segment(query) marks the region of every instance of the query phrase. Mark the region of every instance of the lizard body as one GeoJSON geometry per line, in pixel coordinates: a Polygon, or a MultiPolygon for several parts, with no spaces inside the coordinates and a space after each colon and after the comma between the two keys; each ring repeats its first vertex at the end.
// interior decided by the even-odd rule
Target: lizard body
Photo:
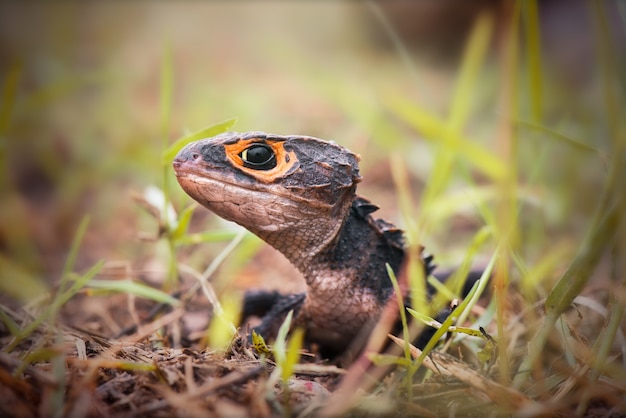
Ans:
{"type": "MultiPolygon", "coordinates": [[[[221,217],[244,226],[283,254],[303,275],[307,285],[307,293],[298,295],[258,294],[258,299],[272,305],[259,328],[261,334],[271,338],[289,310],[294,310],[296,326],[305,327],[307,339],[333,351],[342,351],[358,336],[367,335],[394,290],[386,269],[386,262],[398,274],[405,257],[403,232],[392,225],[370,215],[378,208],[367,200],[356,195],[356,186],[361,180],[357,155],[332,142],[305,136],[281,136],[259,132],[228,133],[189,144],[178,155],[173,164],[179,184],[195,200],[221,217]]],[[[426,274],[431,273],[431,256],[425,259],[426,274]]]]}

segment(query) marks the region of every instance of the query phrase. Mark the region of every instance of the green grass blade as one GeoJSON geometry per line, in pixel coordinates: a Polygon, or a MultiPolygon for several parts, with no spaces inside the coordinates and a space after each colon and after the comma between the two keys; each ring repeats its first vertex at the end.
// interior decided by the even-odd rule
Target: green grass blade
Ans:
{"type": "Polygon", "coordinates": [[[403,98],[397,96],[388,100],[387,105],[397,116],[411,126],[428,140],[439,144],[469,162],[479,171],[496,181],[504,178],[507,172],[507,166],[498,156],[465,136],[451,130],[444,121],[422,108],[403,98]]]}
{"type": "Polygon", "coordinates": [[[490,278],[494,269],[495,265],[500,254],[500,248],[498,247],[485,268],[480,278],[474,285],[471,290],[465,298],[462,304],[466,304],[466,308],[460,309],[458,318],[457,319],[458,323],[463,324],[470,313],[471,309],[478,301],[490,282],[490,278]]]}
{"type": "Polygon", "coordinates": [[[58,292],[61,293],[65,292],[68,285],[69,277],[70,273],[74,268],[75,262],[77,258],[81,243],[87,228],[90,221],[89,215],[86,215],[81,221],[75,235],[71,246],[69,252],[62,274],[58,292]]]}
{"type": "Polygon", "coordinates": [[[542,125],[527,121],[517,119],[516,124],[521,127],[525,127],[546,134],[550,138],[561,141],[563,143],[576,149],[587,152],[591,152],[600,155],[605,161],[606,157],[601,150],[579,140],[558,132],[542,125]]]}
{"type": "MultiPolygon", "coordinates": [[[[57,354],[51,358],[51,374],[54,378],[56,383],[49,394],[48,416],[52,418],[62,418],[65,407],[65,394],[66,396],[68,374],[66,371],[66,354],[61,349],[57,354]]],[[[63,336],[59,330],[56,338],[55,345],[62,346],[63,342],[63,336]]]]}
{"type": "MultiPolygon", "coordinates": [[[[15,63],[6,75],[3,85],[4,84],[0,99],[0,136],[4,136],[7,132],[10,125],[15,105],[19,83],[21,76],[21,66],[15,63]]],[[[3,147],[5,143],[0,143],[3,147]]]]}
{"type": "Polygon", "coordinates": [[[177,243],[186,234],[193,212],[197,205],[195,203],[190,205],[181,212],[179,216],[176,224],[176,228],[172,231],[170,239],[174,240],[177,243]]]}
{"type": "MultiPolygon", "coordinates": [[[[172,106],[173,84],[173,62],[171,41],[165,45],[161,67],[160,101],[161,111],[161,149],[164,153],[169,142],[171,112],[172,106]]],[[[173,288],[177,280],[178,267],[175,252],[175,244],[169,233],[166,236],[169,252],[169,256],[167,274],[163,286],[167,289],[173,288]]],[[[161,212],[166,219],[168,219],[170,200],[170,178],[171,168],[167,165],[163,165],[163,184],[162,189],[164,198],[161,212]]],[[[169,232],[171,227],[168,221],[167,226],[169,232]]]]}
{"type": "Polygon", "coordinates": [[[2,307],[0,307],[0,320],[9,331],[9,332],[12,336],[16,336],[19,335],[20,329],[19,325],[6,313],[2,307]]]}
{"type": "Polygon", "coordinates": [[[574,299],[582,290],[590,278],[612,237],[615,231],[619,229],[619,225],[621,214],[621,209],[620,205],[615,205],[602,215],[602,219],[598,222],[593,224],[588,237],[583,244],[580,252],[576,257],[573,262],[554,287],[545,302],[545,308],[547,312],[552,312],[557,316],[564,312],[571,304],[574,299]]]}
{"type": "Polygon", "coordinates": [[[398,152],[394,152],[390,157],[389,161],[392,177],[397,193],[399,206],[403,221],[406,223],[405,233],[410,245],[418,245],[421,241],[419,235],[421,231],[417,230],[417,225],[414,219],[415,214],[414,212],[415,206],[414,206],[408,170],[403,155],[398,152]]]}
{"type": "Polygon", "coordinates": [[[529,81],[530,106],[532,120],[536,122],[541,122],[543,113],[542,94],[541,42],[541,38],[537,0],[526,0],[522,2],[522,12],[524,19],[524,26],[526,38],[526,62],[529,81]]]}
{"type": "Polygon", "coordinates": [[[296,328],[291,334],[287,345],[286,354],[282,368],[281,378],[283,382],[287,382],[291,377],[300,358],[300,352],[304,339],[304,330],[301,328],[296,328]]]}
{"type": "MultiPolygon", "coordinates": [[[[52,322],[56,316],[58,310],[88,282],[96,275],[103,266],[104,262],[100,261],[93,266],[88,272],[74,280],[74,282],[69,288],[62,292],[58,292],[52,303],[21,331],[8,346],[6,350],[9,352],[13,350],[23,339],[27,337],[41,325],[44,321],[52,322]]],[[[68,283],[71,278],[71,274],[68,274],[68,283]]]]}
{"type": "MultiPolygon", "coordinates": [[[[435,332],[433,336],[423,349],[421,354],[415,362],[415,366],[417,367],[422,364],[424,359],[433,349],[439,340],[448,330],[455,320],[461,316],[470,307],[474,304],[482,291],[486,285],[486,280],[482,280],[477,281],[472,288],[465,299],[460,303],[446,319],[442,324],[440,328],[435,332]]],[[[408,311],[418,319],[425,316],[412,309],[408,311]]],[[[494,254],[493,261],[496,258],[494,254]]]]}
{"type": "Polygon", "coordinates": [[[249,233],[245,228],[241,228],[235,235],[230,243],[216,256],[205,270],[202,275],[204,280],[208,280],[223,262],[234,250],[244,239],[249,233]]]}
{"type": "Polygon", "coordinates": [[[230,240],[236,237],[239,233],[238,231],[228,230],[217,230],[213,231],[208,231],[199,233],[187,234],[175,240],[176,246],[181,246],[205,243],[212,242],[218,242],[230,240]]]}
{"type": "Polygon", "coordinates": [[[279,330],[274,344],[272,350],[276,363],[276,367],[268,379],[268,389],[276,384],[280,381],[284,384],[285,383],[283,369],[285,365],[287,356],[287,336],[291,327],[291,323],[293,315],[293,310],[288,312],[288,313],[279,330]]]}
{"type": "Polygon", "coordinates": [[[367,352],[367,356],[374,365],[379,366],[387,366],[394,365],[407,368],[411,366],[412,360],[407,361],[405,357],[399,357],[395,355],[380,354],[371,352],[367,352]]]}
{"type": "Polygon", "coordinates": [[[455,153],[448,147],[440,147],[435,157],[435,162],[425,189],[423,194],[421,203],[422,209],[420,213],[419,222],[420,228],[427,231],[433,227],[435,223],[428,215],[433,213],[432,206],[444,192],[449,183],[451,178],[456,157],[455,153]]]}
{"type": "Polygon", "coordinates": [[[162,157],[163,163],[169,165],[181,149],[189,143],[202,139],[214,136],[227,131],[233,127],[237,123],[237,118],[231,118],[210,126],[203,128],[188,135],[186,135],[178,139],[165,150],[162,157]]]}
{"type": "MultiPolygon", "coordinates": [[[[623,169],[624,156],[618,152],[613,153],[608,178],[599,204],[584,241],[576,257],[551,291],[545,303],[546,316],[529,343],[528,353],[521,363],[513,382],[514,387],[519,388],[525,382],[541,355],[548,338],[553,331],[554,325],[565,310],[569,307],[576,296],[582,291],[609,245],[612,244],[616,232],[620,231],[623,220],[623,212],[626,202],[623,191],[623,186],[626,182],[626,173],[623,169]]],[[[621,143],[617,143],[618,150],[621,143]]]]}
{"type": "Polygon", "coordinates": [[[165,303],[174,306],[179,306],[180,302],[175,298],[164,292],[141,283],[131,280],[125,279],[127,280],[93,280],[87,284],[87,288],[102,290],[109,292],[131,294],[161,303],[165,303]]]}
{"type": "MultiPolygon", "coordinates": [[[[472,261],[479,251],[487,241],[487,239],[493,236],[493,230],[490,226],[486,225],[478,230],[474,236],[470,244],[460,265],[452,275],[446,280],[445,285],[441,284],[446,290],[451,289],[447,292],[438,291],[434,299],[433,306],[443,306],[444,301],[452,299],[460,294],[470,270],[472,261]],[[448,294],[451,290],[453,297],[448,294]]],[[[428,281],[433,284],[439,281],[434,278],[428,281]]]]}
{"type": "MultiPolygon", "coordinates": [[[[485,185],[483,186],[476,186],[469,188],[455,189],[439,195],[422,209],[430,221],[438,225],[443,224],[450,218],[459,214],[469,214],[477,210],[480,214],[480,209],[485,207],[488,203],[496,201],[499,197],[499,189],[491,185],[485,185]]],[[[532,201],[538,199],[531,190],[520,190],[520,194],[519,199],[527,201],[532,201]]]]}
{"type": "Polygon", "coordinates": [[[290,329],[293,315],[293,311],[289,311],[278,332],[274,346],[274,355],[278,364],[281,365],[284,363],[286,356],[286,342],[288,333],[290,329]]]}
{"type": "Polygon", "coordinates": [[[222,298],[221,303],[214,305],[213,314],[207,333],[208,339],[211,347],[221,351],[226,350],[231,343],[234,337],[237,332],[237,328],[235,324],[239,322],[239,317],[241,309],[242,300],[239,296],[232,293],[225,293],[222,298]]]}
{"type": "Polygon", "coordinates": [[[166,148],[169,141],[169,134],[172,105],[173,87],[173,66],[172,47],[171,42],[167,42],[164,49],[161,65],[160,94],[160,105],[162,149],[166,148]]]}
{"type": "Polygon", "coordinates": [[[407,311],[415,318],[421,322],[425,325],[432,327],[437,328],[441,327],[441,323],[429,316],[415,310],[407,307],[407,311]]]}
{"type": "Polygon", "coordinates": [[[386,264],[387,273],[389,278],[392,283],[398,305],[399,313],[402,325],[402,330],[404,342],[404,356],[407,361],[410,361],[411,357],[409,343],[410,345],[410,338],[405,306],[404,304],[403,295],[400,288],[394,272],[390,265],[386,264]]]}
{"type": "Polygon", "coordinates": [[[493,28],[493,19],[490,13],[482,13],[476,20],[475,24],[464,52],[460,74],[457,79],[455,90],[451,103],[450,113],[448,123],[448,129],[455,131],[461,131],[467,120],[472,106],[472,91],[476,88],[479,72],[484,62],[485,58],[491,39],[491,35],[493,28]]]}
{"type": "Polygon", "coordinates": [[[602,80],[601,84],[604,102],[604,112],[611,140],[616,141],[625,137],[619,133],[624,127],[623,123],[624,119],[623,114],[623,96],[626,86],[624,85],[623,68],[621,73],[618,73],[620,66],[617,59],[616,48],[614,42],[614,38],[611,32],[611,25],[607,15],[607,6],[606,2],[597,0],[590,3],[591,9],[595,32],[597,56],[596,62],[598,62],[602,80]],[[618,84],[621,88],[615,88],[618,84]]]}
{"type": "Polygon", "coordinates": [[[93,277],[100,271],[104,264],[104,261],[101,260],[93,266],[84,274],[80,276],[75,277],[73,282],[69,289],[59,295],[52,303],[58,308],[62,307],[66,303],[77,293],[90,282],[93,277]]]}
{"type": "Polygon", "coordinates": [[[550,251],[543,255],[530,267],[527,266],[520,254],[513,252],[512,257],[516,267],[520,272],[522,276],[520,284],[524,294],[530,299],[539,291],[542,289],[541,282],[559,267],[562,261],[571,258],[572,246],[570,242],[561,242],[553,245],[550,251]]]}

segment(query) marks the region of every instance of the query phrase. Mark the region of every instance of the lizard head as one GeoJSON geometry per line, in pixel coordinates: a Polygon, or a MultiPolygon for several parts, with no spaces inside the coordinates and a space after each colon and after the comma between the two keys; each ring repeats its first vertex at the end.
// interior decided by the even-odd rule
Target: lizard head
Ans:
{"type": "Polygon", "coordinates": [[[298,267],[302,259],[309,259],[334,240],[346,217],[355,194],[356,185],[361,179],[358,166],[358,156],[335,143],[311,137],[297,136],[281,136],[259,132],[229,133],[191,143],[179,152],[173,164],[179,184],[193,199],[223,218],[238,223],[257,235],[282,252],[298,267]]]}

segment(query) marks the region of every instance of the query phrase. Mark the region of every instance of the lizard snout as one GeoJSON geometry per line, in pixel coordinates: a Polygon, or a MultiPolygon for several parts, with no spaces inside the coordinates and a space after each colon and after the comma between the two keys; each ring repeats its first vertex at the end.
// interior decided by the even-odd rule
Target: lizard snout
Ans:
{"type": "Polygon", "coordinates": [[[182,149],[179,153],[175,158],[172,164],[177,176],[185,175],[185,172],[202,160],[201,154],[192,148],[187,147],[182,149]]]}

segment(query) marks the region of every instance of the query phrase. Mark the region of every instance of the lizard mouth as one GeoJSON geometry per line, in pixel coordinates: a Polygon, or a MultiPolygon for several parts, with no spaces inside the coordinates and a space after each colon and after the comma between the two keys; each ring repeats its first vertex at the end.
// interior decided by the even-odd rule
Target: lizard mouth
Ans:
{"type": "Polygon", "coordinates": [[[213,169],[203,164],[202,160],[184,159],[175,160],[173,164],[178,182],[183,189],[195,200],[225,219],[238,223],[249,229],[256,229],[258,233],[275,231],[277,223],[287,224],[296,219],[321,217],[333,208],[332,204],[321,202],[312,202],[303,196],[293,193],[279,185],[256,182],[240,178],[246,174],[235,173],[222,169],[213,169]]]}
{"type": "Polygon", "coordinates": [[[211,170],[204,166],[199,161],[199,159],[192,156],[192,159],[174,159],[173,166],[176,176],[179,181],[191,182],[200,185],[205,185],[218,184],[234,186],[238,188],[249,190],[257,190],[257,187],[248,187],[242,182],[235,178],[232,179],[223,173],[217,170],[211,170]]]}
{"type": "MultiPolygon", "coordinates": [[[[272,194],[277,197],[294,202],[307,202],[313,206],[306,198],[298,196],[270,185],[260,184],[244,184],[235,178],[219,175],[219,173],[201,169],[192,165],[183,164],[179,166],[175,166],[175,173],[179,184],[193,196],[201,199],[207,197],[209,190],[222,190],[226,187],[240,191],[237,193],[247,194],[261,193],[265,195],[272,194]],[[270,193],[268,187],[272,189],[270,193]],[[195,193],[190,190],[195,190],[195,193]]],[[[314,206],[332,208],[332,205],[324,204],[317,202],[314,206]]]]}

